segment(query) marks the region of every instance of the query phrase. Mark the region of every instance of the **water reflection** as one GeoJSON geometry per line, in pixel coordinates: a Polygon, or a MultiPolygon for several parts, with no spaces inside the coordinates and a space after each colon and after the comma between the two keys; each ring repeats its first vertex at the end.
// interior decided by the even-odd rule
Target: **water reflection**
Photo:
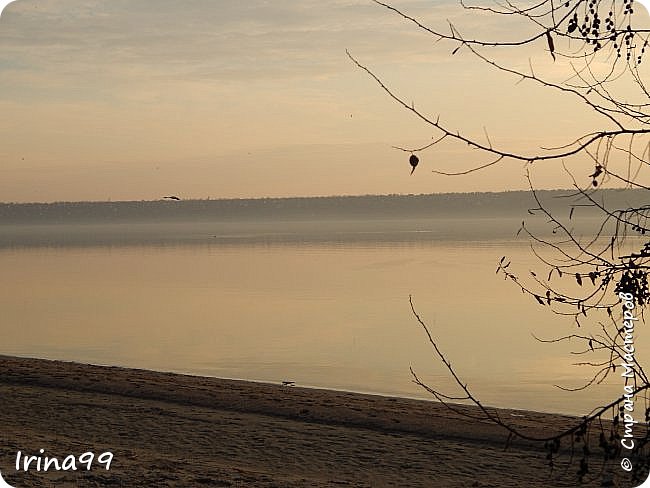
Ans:
{"type": "MultiPolygon", "coordinates": [[[[411,381],[408,367],[412,365],[424,379],[442,388],[452,388],[444,368],[434,359],[420,327],[410,313],[408,298],[412,294],[419,312],[460,374],[487,404],[582,414],[620,392],[620,381],[576,394],[560,391],[552,385],[578,386],[590,371],[572,366],[569,344],[544,345],[533,340],[532,333],[544,338],[568,334],[575,327],[570,320],[556,317],[494,273],[498,259],[506,253],[522,275],[539,265],[524,241],[495,240],[478,232],[476,223],[463,226],[462,232],[438,222],[415,228],[400,227],[392,231],[375,223],[353,229],[337,227],[340,236],[332,240],[333,228],[311,224],[312,234],[287,227],[270,239],[266,229],[229,228],[216,233],[222,238],[206,238],[202,226],[191,227],[198,242],[138,241],[136,236],[152,229],[129,229],[127,241],[113,238],[122,245],[84,245],[78,234],[51,237],[59,246],[29,245],[14,236],[14,244],[0,251],[3,278],[0,288],[2,353],[277,382],[288,379],[304,385],[427,398],[411,381]],[[330,241],[317,238],[328,234],[330,241]]],[[[640,330],[636,344],[641,356],[648,349],[640,330]]]]}

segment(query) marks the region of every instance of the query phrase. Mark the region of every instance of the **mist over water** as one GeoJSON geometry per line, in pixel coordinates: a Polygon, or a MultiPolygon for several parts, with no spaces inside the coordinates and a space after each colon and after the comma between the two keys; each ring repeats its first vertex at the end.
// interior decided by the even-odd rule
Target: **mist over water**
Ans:
{"type": "MultiPolygon", "coordinates": [[[[303,212],[273,210],[272,215],[220,214],[221,219],[190,218],[128,219],[51,217],[49,223],[25,214],[22,220],[6,216],[0,227],[0,264],[4,274],[0,289],[0,328],[4,337],[1,353],[276,382],[291,380],[300,385],[429,398],[410,380],[409,365],[433,385],[456,395],[445,369],[433,356],[422,330],[410,312],[408,297],[412,295],[418,310],[454,366],[487,405],[582,414],[620,393],[619,380],[578,393],[562,392],[552,385],[578,386],[589,377],[590,370],[571,365],[577,344],[541,344],[532,337],[552,338],[574,332],[572,320],[558,317],[494,273],[498,260],[505,254],[512,262],[512,270],[521,275],[543,270],[524,237],[515,238],[526,208],[495,212],[470,206],[454,216],[392,211],[325,212],[302,201],[303,212]]],[[[640,326],[636,345],[642,358],[648,349],[640,326]]],[[[530,222],[545,233],[543,222],[530,222]]]]}

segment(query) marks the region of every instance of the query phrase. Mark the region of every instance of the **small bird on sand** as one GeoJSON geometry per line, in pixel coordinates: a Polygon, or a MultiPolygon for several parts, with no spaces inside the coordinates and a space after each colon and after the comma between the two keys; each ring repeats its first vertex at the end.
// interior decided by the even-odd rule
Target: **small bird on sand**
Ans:
{"type": "Polygon", "coordinates": [[[182,200],[178,197],[173,195],[171,196],[166,196],[162,198],[165,199],[178,201],[182,200]]]}
{"type": "Polygon", "coordinates": [[[410,174],[412,175],[416,168],[419,162],[419,158],[414,154],[411,154],[410,159],[409,157],[409,162],[412,167],[411,173],[410,174]]]}
{"type": "Polygon", "coordinates": [[[283,382],[282,380],[282,386],[295,386],[295,381],[284,380],[283,382]]]}

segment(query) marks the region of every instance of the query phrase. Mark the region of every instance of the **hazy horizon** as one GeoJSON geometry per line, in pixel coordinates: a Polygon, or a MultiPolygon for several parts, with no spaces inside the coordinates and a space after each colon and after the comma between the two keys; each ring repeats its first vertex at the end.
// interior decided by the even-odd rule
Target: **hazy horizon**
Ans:
{"type": "MultiPolygon", "coordinates": [[[[487,190],[445,191],[414,193],[366,193],[301,195],[257,195],[233,197],[221,196],[195,197],[185,198],[173,194],[179,198],[178,202],[206,201],[271,200],[323,199],[340,198],[381,197],[415,197],[445,195],[478,195],[489,194],[493,195],[514,193],[531,194],[530,189],[509,189],[496,191],[487,190]]],[[[129,203],[144,202],[148,203],[166,201],[171,194],[161,196],[157,198],[153,197],[149,199],[129,199],[121,200],[117,199],[79,200],[54,200],[12,201],[0,200],[0,205],[24,205],[39,204],[46,205],[84,203],[129,203]]],[[[564,192],[577,193],[576,188],[561,187],[557,188],[535,188],[535,192],[541,193],[552,192],[564,192]]],[[[635,189],[610,187],[603,190],[607,192],[616,192],[621,191],[641,193],[645,189],[635,189]]]]}

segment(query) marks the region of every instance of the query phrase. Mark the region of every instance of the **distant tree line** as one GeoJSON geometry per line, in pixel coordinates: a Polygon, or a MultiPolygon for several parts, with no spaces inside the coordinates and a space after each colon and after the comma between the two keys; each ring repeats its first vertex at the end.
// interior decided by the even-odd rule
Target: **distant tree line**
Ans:
{"type": "MultiPolygon", "coordinates": [[[[267,219],[287,220],[329,218],[339,219],[359,218],[375,219],[404,218],[484,217],[515,216],[536,203],[528,191],[514,191],[498,193],[454,193],[415,195],[380,195],[285,198],[230,199],[208,200],[96,202],[20,203],[0,203],[0,224],[27,224],[84,223],[155,221],[225,221],[267,219]]],[[[643,192],[639,190],[626,191],[608,190],[600,196],[613,206],[635,206],[643,200],[643,192]]],[[[551,209],[565,207],[570,190],[538,191],[538,197],[551,209]]],[[[583,209],[584,215],[597,214],[592,209],[583,209]]]]}

